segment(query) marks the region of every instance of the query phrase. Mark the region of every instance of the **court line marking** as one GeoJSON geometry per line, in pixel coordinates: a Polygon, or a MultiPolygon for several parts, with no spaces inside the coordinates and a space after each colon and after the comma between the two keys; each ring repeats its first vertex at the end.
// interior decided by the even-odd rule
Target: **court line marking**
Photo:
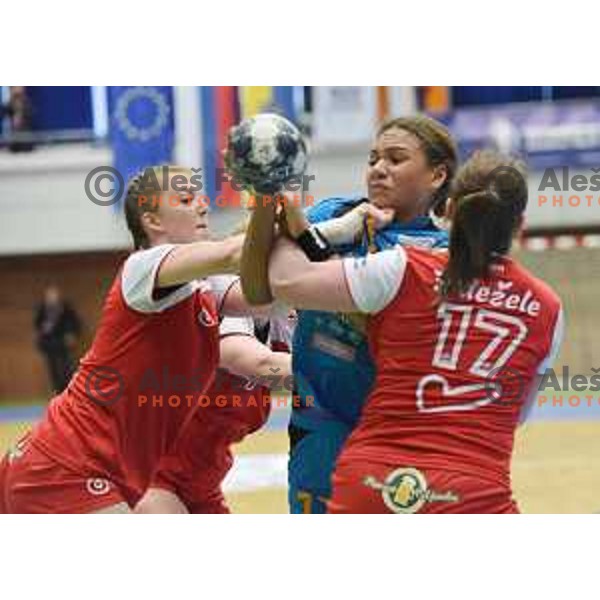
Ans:
{"type": "Polygon", "coordinates": [[[249,454],[235,457],[234,464],[224,481],[223,488],[225,492],[247,492],[270,488],[287,488],[287,473],[288,459],[287,454],[249,454]]]}

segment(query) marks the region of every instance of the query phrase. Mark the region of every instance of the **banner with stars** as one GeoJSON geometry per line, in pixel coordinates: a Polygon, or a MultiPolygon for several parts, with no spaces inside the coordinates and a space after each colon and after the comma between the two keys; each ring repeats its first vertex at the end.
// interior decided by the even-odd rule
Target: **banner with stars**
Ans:
{"type": "Polygon", "coordinates": [[[125,182],[145,167],[169,163],[172,158],[174,140],[173,87],[155,86],[116,86],[109,88],[110,134],[113,151],[113,165],[121,174],[125,182]]]}

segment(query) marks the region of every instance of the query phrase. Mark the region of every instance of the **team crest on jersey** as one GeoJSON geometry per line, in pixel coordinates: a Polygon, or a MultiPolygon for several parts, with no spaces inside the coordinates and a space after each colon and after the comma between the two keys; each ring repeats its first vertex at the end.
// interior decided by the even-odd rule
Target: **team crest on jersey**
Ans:
{"type": "Polygon", "coordinates": [[[218,325],[218,319],[213,316],[209,310],[204,306],[198,314],[198,319],[201,325],[208,327],[213,327],[218,325]]]}
{"type": "Polygon", "coordinates": [[[382,483],[372,476],[368,476],[363,480],[364,485],[381,492],[382,498],[386,506],[393,512],[399,514],[412,514],[418,512],[427,502],[459,502],[459,497],[453,492],[438,493],[429,488],[425,475],[416,468],[408,467],[397,469],[390,473],[382,483]]]}
{"type": "Polygon", "coordinates": [[[111,485],[109,481],[103,478],[90,478],[86,480],[86,488],[87,492],[94,496],[101,496],[109,493],[111,489],[111,485]]]}

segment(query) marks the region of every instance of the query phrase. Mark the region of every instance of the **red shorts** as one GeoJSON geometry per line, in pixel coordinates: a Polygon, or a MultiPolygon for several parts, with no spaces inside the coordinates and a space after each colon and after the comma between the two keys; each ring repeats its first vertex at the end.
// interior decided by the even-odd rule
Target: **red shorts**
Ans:
{"type": "Polygon", "coordinates": [[[86,513],[101,510],[125,501],[114,484],[103,474],[95,473],[75,472],[59,464],[30,443],[29,434],[21,440],[0,462],[0,513],[86,513]]]}
{"type": "Polygon", "coordinates": [[[328,504],[328,513],[394,513],[401,514],[424,513],[519,513],[517,506],[513,499],[509,487],[474,476],[432,468],[400,467],[396,464],[383,464],[365,461],[338,463],[333,479],[333,490],[331,499],[328,504]]]}
{"type": "Polygon", "coordinates": [[[207,440],[207,449],[202,453],[198,451],[188,456],[176,453],[165,457],[160,461],[159,466],[153,476],[150,487],[163,489],[169,491],[179,497],[191,514],[224,514],[229,513],[221,487],[224,479],[232,465],[233,458],[228,444],[212,444],[207,440]],[[194,461],[186,463],[186,456],[194,461]]]}

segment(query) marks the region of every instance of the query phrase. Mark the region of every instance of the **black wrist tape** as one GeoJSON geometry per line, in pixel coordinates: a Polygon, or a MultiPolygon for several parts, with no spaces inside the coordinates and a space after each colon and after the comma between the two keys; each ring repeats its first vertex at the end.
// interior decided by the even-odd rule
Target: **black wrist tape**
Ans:
{"type": "Polygon", "coordinates": [[[325,237],[321,234],[317,228],[313,227],[305,230],[296,240],[297,243],[311,262],[324,262],[334,255],[335,253],[331,246],[325,237]]]}

